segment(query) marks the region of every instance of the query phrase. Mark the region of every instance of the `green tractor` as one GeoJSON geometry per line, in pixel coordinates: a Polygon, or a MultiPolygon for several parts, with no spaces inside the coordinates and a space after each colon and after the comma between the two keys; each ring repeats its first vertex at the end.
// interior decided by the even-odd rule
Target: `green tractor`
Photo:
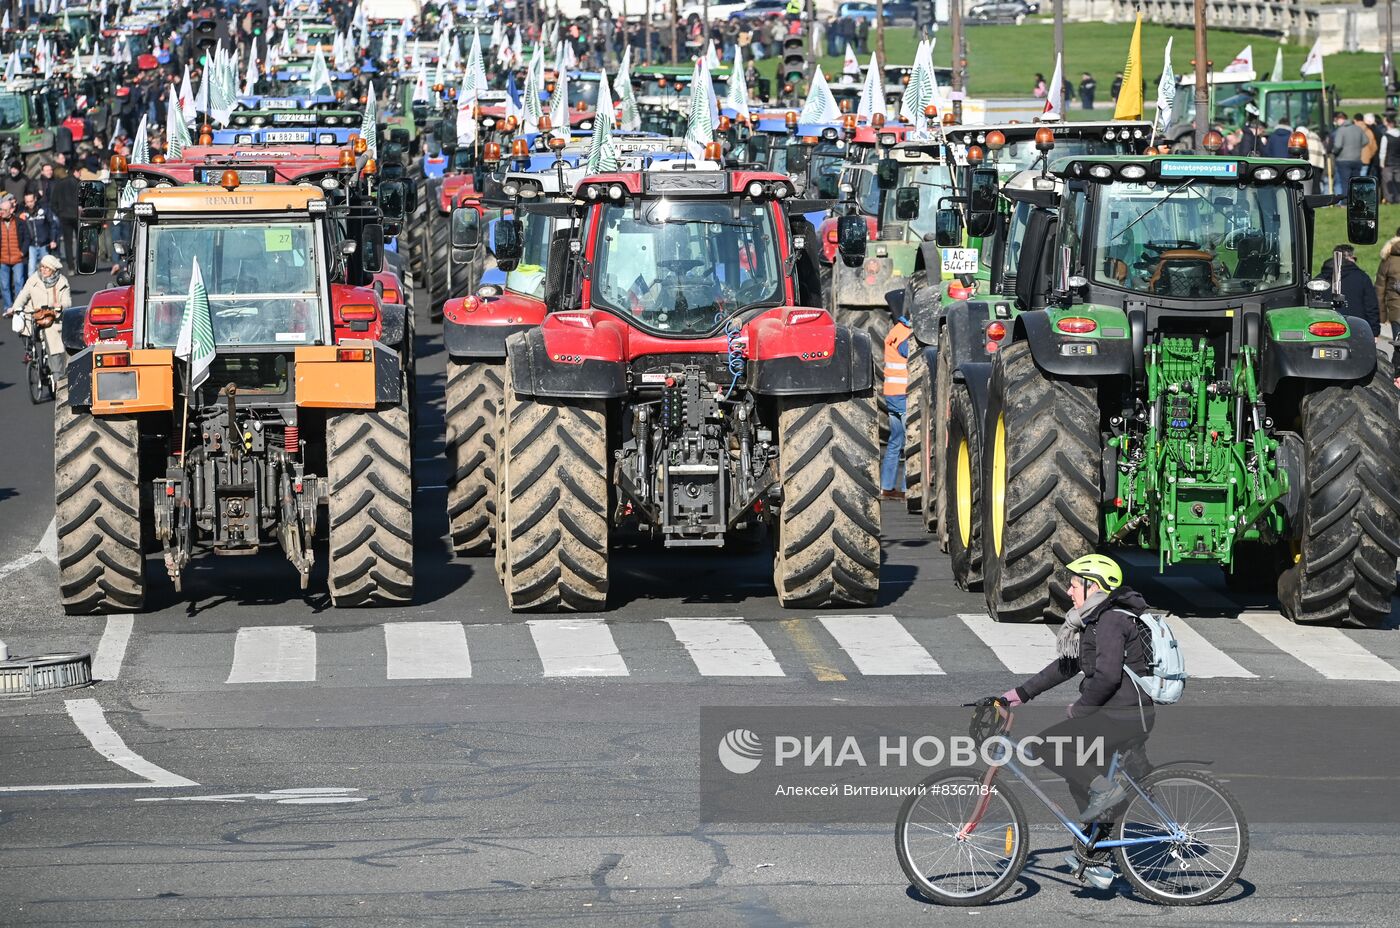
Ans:
{"type": "Polygon", "coordinates": [[[33,174],[42,163],[52,157],[60,135],[66,136],[66,146],[71,150],[72,138],[62,124],[72,108],[62,82],[23,77],[7,83],[0,93],[0,158],[7,162],[12,158],[22,159],[27,173],[33,174]]]}
{"type": "MultiPolygon", "coordinates": [[[[1400,472],[1393,459],[1400,442],[1400,394],[1378,369],[1375,340],[1366,322],[1344,314],[1339,272],[1331,280],[1310,280],[1314,211],[1332,200],[1303,194],[1314,169],[1304,161],[1179,156],[1079,157],[1053,170],[1065,187],[1056,210],[1033,214],[1025,231],[1015,288],[1018,295],[1045,307],[1015,316],[1011,341],[994,355],[983,409],[973,409],[981,454],[965,466],[981,475],[972,503],[980,513],[985,595],[993,618],[1011,622],[1062,617],[1070,603],[1064,564],[1097,548],[1117,546],[1157,552],[1160,568],[1193,561],[1219,563],[1234,584],[1275,583],[1283,612],[1299,624],[1377,626],[1390,616],[1400,545],[1400,472]]],[[[1360,245],[1376,241],[1377,184],[1364,178],[1347,196],[1348,239],[1360,245]]]]}

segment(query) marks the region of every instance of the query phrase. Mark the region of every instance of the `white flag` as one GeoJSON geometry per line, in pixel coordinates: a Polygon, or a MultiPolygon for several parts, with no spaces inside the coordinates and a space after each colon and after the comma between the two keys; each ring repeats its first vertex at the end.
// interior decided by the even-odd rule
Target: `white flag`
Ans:
{"type": "Polygon", "coordinates": [[[1156,105],[1155,131],[1163,135],[1171,124],[1173,107],[1177,90],[1177,80],[1173,71],[1171,58],[1173,38],[1169,36],[1164,53],[1164,66],[1159,82],[1156,105]]]}
{"type": "Polygon", "coordinates": [[[619,160],[617,146],[612,137],[615,115],[615,110],[605,72],[600,78],[597,108],[594,124],[594,131],[587,156],[586,168],[589,173],[605,173],[617,170],[619,160]]]}
{"type": "Polygon", "coordinates": [[[256,54],[256,42],[250,48],[247,68],[244,81],[243,94],[246,96],[253,96],[256,92],[256,87],[259,77],[256,54]]]}
{"type": "Polygon", "coordinates": [[[1320,35],[1309,52],[1307,57],[1300,70],[1300,74],[1306,76],[1324,74],[1323,52],[1321,48],[1322,40],[1320,35]]]}
{"type": "Polygon", "coordinates": [[[190,364],[190,389],[199,387],[209,377],[209,368],[216,353],[209,301],[197,257],[192,262],[190,285],[174,355],[190,364]]]}
{"type": "Polygon", "coordinates": [[[1270,78],[1271,82],[1281,82],[1286,79],[1284,70],[1282,46],[1279,46],[1276,50],[1276,56],[1272,73],[1270,78]]]}
{"type": "Polygon", "coordinates": [[[696,59],[692,75],[686,132],[684,137],[693,157],[704,158],[704,146],[714,141],[715,123],[713,113],[715,106],[713,88],[704,56],[696,59]]]}
{"type": "Polygon", "coordinates": [[[706,56],[706,62],[707,66],[711,71],[718,70],[722,65],[719,57],[715,49],[713,40],[711,40],[708,46],[706,56]]]}
{"type": "Polygon", "coordinates": [[[725,108],[732,110],[737,118],[748,120],[751,116],[748,100],[748,91],[742,56],[742,47],[736,46],[735,57],[728,85],[726,98],[724,102],[725,108]]]}
{"type": "Polygon", "coordinates": [[[858,104],[857,111],[857,117],[869,123],[875,113],[885,114],[886,108],[883,86],[883,74],[874,53],[872,53],[864,84],[858,104]]]}
{"type": "Polygon", "coordinates": [[[457,96],[457,139],[459,146],[474,145],[477,139],[479,130],[475,112],[478,100],[475,91],[469,84],[468,76],[464,74],[457,96]]]}
{"type": "MultiPolygon", "coordinates": [[[[626,46],[616,79],[616,87],[621,114],[619,126],[623,131],[632,132],[640,130],[641,122],[639,110],[630,76],[630,56],[631,44],[626,46]]],[[[740,68],[736,73],[742,82],[742,73],[740,68]]]]}
{"type": "Polygon", "coordinates": [[[843,76],[849,77],[853,81],[860,78],[860,68],[859,61],[854,50],[849,42],[845,45],[845,56],[843,64],[843,76]]]}
{"type": "Polygon", "coordinates": [[[182,117],[186,125],[190,125],[195,122],[197,113],[196,108],[196,101],[192,86],[189,65],[186,63],[179,89],[179,101],[182,117]]]}
{"type": "Polygon", "coordinates": [[[1043,112],[1042,119],[1049,118],[1059,119],[1064,117],[1063,80],[1062,59],[1058,54],[1056,64],[1050,85],[1047,91],[1045,106],[1043,112]]]}
{"type": "Polygon", "coordinates": [[[1224,69],[1223,73],[1231,73],[1252,72],[1254,68],[1253,61],[1252,44],[1246,46],[1242,51],[1238,53],[1229,65],[1224,69]]]}
{"type": "Polygon", "coordinates": [[[551,136],[569,141],[571,128],[570,111],[568,100],[568,70],[561,61],[556,61],[555,87],[550,98],[550,106],[551,136]]]}
{"type": "Polygon", "coordinates": [[[820,64],[816,70],[809,89],[808,95],[799,115],[799,122],[805,124],[813,123],[824,124],[841,122],[842,114],[826,80],[820,64]]]}

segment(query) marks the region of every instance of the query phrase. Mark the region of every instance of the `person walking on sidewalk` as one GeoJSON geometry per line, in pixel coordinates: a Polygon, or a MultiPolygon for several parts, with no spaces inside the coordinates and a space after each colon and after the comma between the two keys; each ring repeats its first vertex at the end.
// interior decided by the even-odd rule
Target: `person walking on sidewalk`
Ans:
{"type": "Polygon", "coordinates": [[[901,310],[891,310],[895,321],[884,341],[884,401],[890,424],[888,441],[881,463],[881,498],[900,500],[905,499],[904,482],[901,467],[905,437],[905,418],[907,403],[909,341],[912,330],[901,310]]]}

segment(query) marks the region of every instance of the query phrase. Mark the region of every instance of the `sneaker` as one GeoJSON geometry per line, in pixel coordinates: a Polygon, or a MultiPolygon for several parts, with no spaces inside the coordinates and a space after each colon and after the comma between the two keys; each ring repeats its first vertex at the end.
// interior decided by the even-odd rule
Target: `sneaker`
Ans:
{"type": "Polygon", "coordinates": [[[1065,863],[1070,867],[1071,873],[1079,872],[1082,865],[1081,879],[1098,890],[1107,890],[1115,880],[1115,874],[1111,867],[1104,865],[1092,865],[1082,861],[1074,851],[1070,851],[1064,858],[1065,863]]]}
{"type": "Polygon", "coordinates": [[[905,492],[896,490],[883,490],[880,497],[885,500],[903,501],[907,498],[905,492]]]}
{"type": "Polygon", "coordinates": [[[1086,824],[1108,818],[1107,813],[1127,798],[1127,788],[1117,782],[1110,783],[1100,775],[1090,784],[1089,803],[1078,818],[1079,823],[1086,824]]]}

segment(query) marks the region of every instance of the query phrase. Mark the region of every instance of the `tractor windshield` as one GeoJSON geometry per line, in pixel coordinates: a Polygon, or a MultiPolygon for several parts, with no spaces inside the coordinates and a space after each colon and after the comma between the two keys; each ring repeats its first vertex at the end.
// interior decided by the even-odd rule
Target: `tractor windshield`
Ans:
{"type": "MultiPolygon", "coordinates": [[[[1093,250],[1088,262],[1095,280],[1102,284],[1170,298],[1217,298],[1287,287],[1295,282],[1295,219],[1288,188],[1281,186],[1240,186],[1190,178],[1180,183],[1116,183],[1099,187],[1099,201],[1094,212],[1093,250]]],[[[1086,222],[1065,223],[1062,216],[1062,236],[1076,237],[1086,222]]],[[[1068,241],[1072,253],[1079,251],[1076,242],[1068,241]]]]}
{"type": "Polygon", "coordinates": [[[952,175],[948,165],[929,163],[919,164],[901,164],[898,179],[898,187],[915,187],[920,193],[917,216],[909,220],[901,219],[896,212],[896,196],[885,196],[881,211],[881,225],[907,222],[909,231],[919,238],[934,231],[935,219],[940,199],[954,194],[952,175]]]}
{"type": "Polygon", "coordinates": [[[0,130],[21,128],[25,121],[25,115],[23,101],[19,95],[12,93],[0,93],[0,130]]]}
{"type": "Polygon", "coordinates": [[[145,272],[146,305],[145,324],[146,341],[154,347],[175,346],[189,293],[192,267],[197,259],[207,295],[216,346],[312,344],[324,338],[317,264],[315,228],[309,221],[274,223],[236,223],[164,224],[148,226],[145,272]]]}
{"type": "Polygon", "coordinates": [[[728,316],[753,307],[780,305],[785,298],[784,279],[777,246],[778,235],[770,205],[736,201],[659,199],[635,204],[605,206],[595,215],[598,234],[592,279],[592,301],[644,327],[669,334],[702,335],[716,331],[728,316]]]}
{"type": "MultiPolygon", "coordinates": [[[[1138,154],[1147,141],[1140,137],[1135,141],[1130,138],[1117,138],[1113,140],[1085,138],[1056,138],[1054,147],[1050,153],[1050,161],[1054,163],[1062,159],[1076,156],[1101,155],[1138,154]]],[[[996,167],[1003,176],[1008,176],[1033,167],[1042,154],[1036,148],[1033,138],[1008,143],[996,157],[996,167]]]]}
{"type": "Polygon", "coordinates": [[[535,213],[526,212],[519,216],[523,229],[522,253],[517,266],[506,274],[505,288],[513,292],[538,299],[543,299],[548,256],[552,234],[556,226],[555,222],[549,217],[535,213]]]}

